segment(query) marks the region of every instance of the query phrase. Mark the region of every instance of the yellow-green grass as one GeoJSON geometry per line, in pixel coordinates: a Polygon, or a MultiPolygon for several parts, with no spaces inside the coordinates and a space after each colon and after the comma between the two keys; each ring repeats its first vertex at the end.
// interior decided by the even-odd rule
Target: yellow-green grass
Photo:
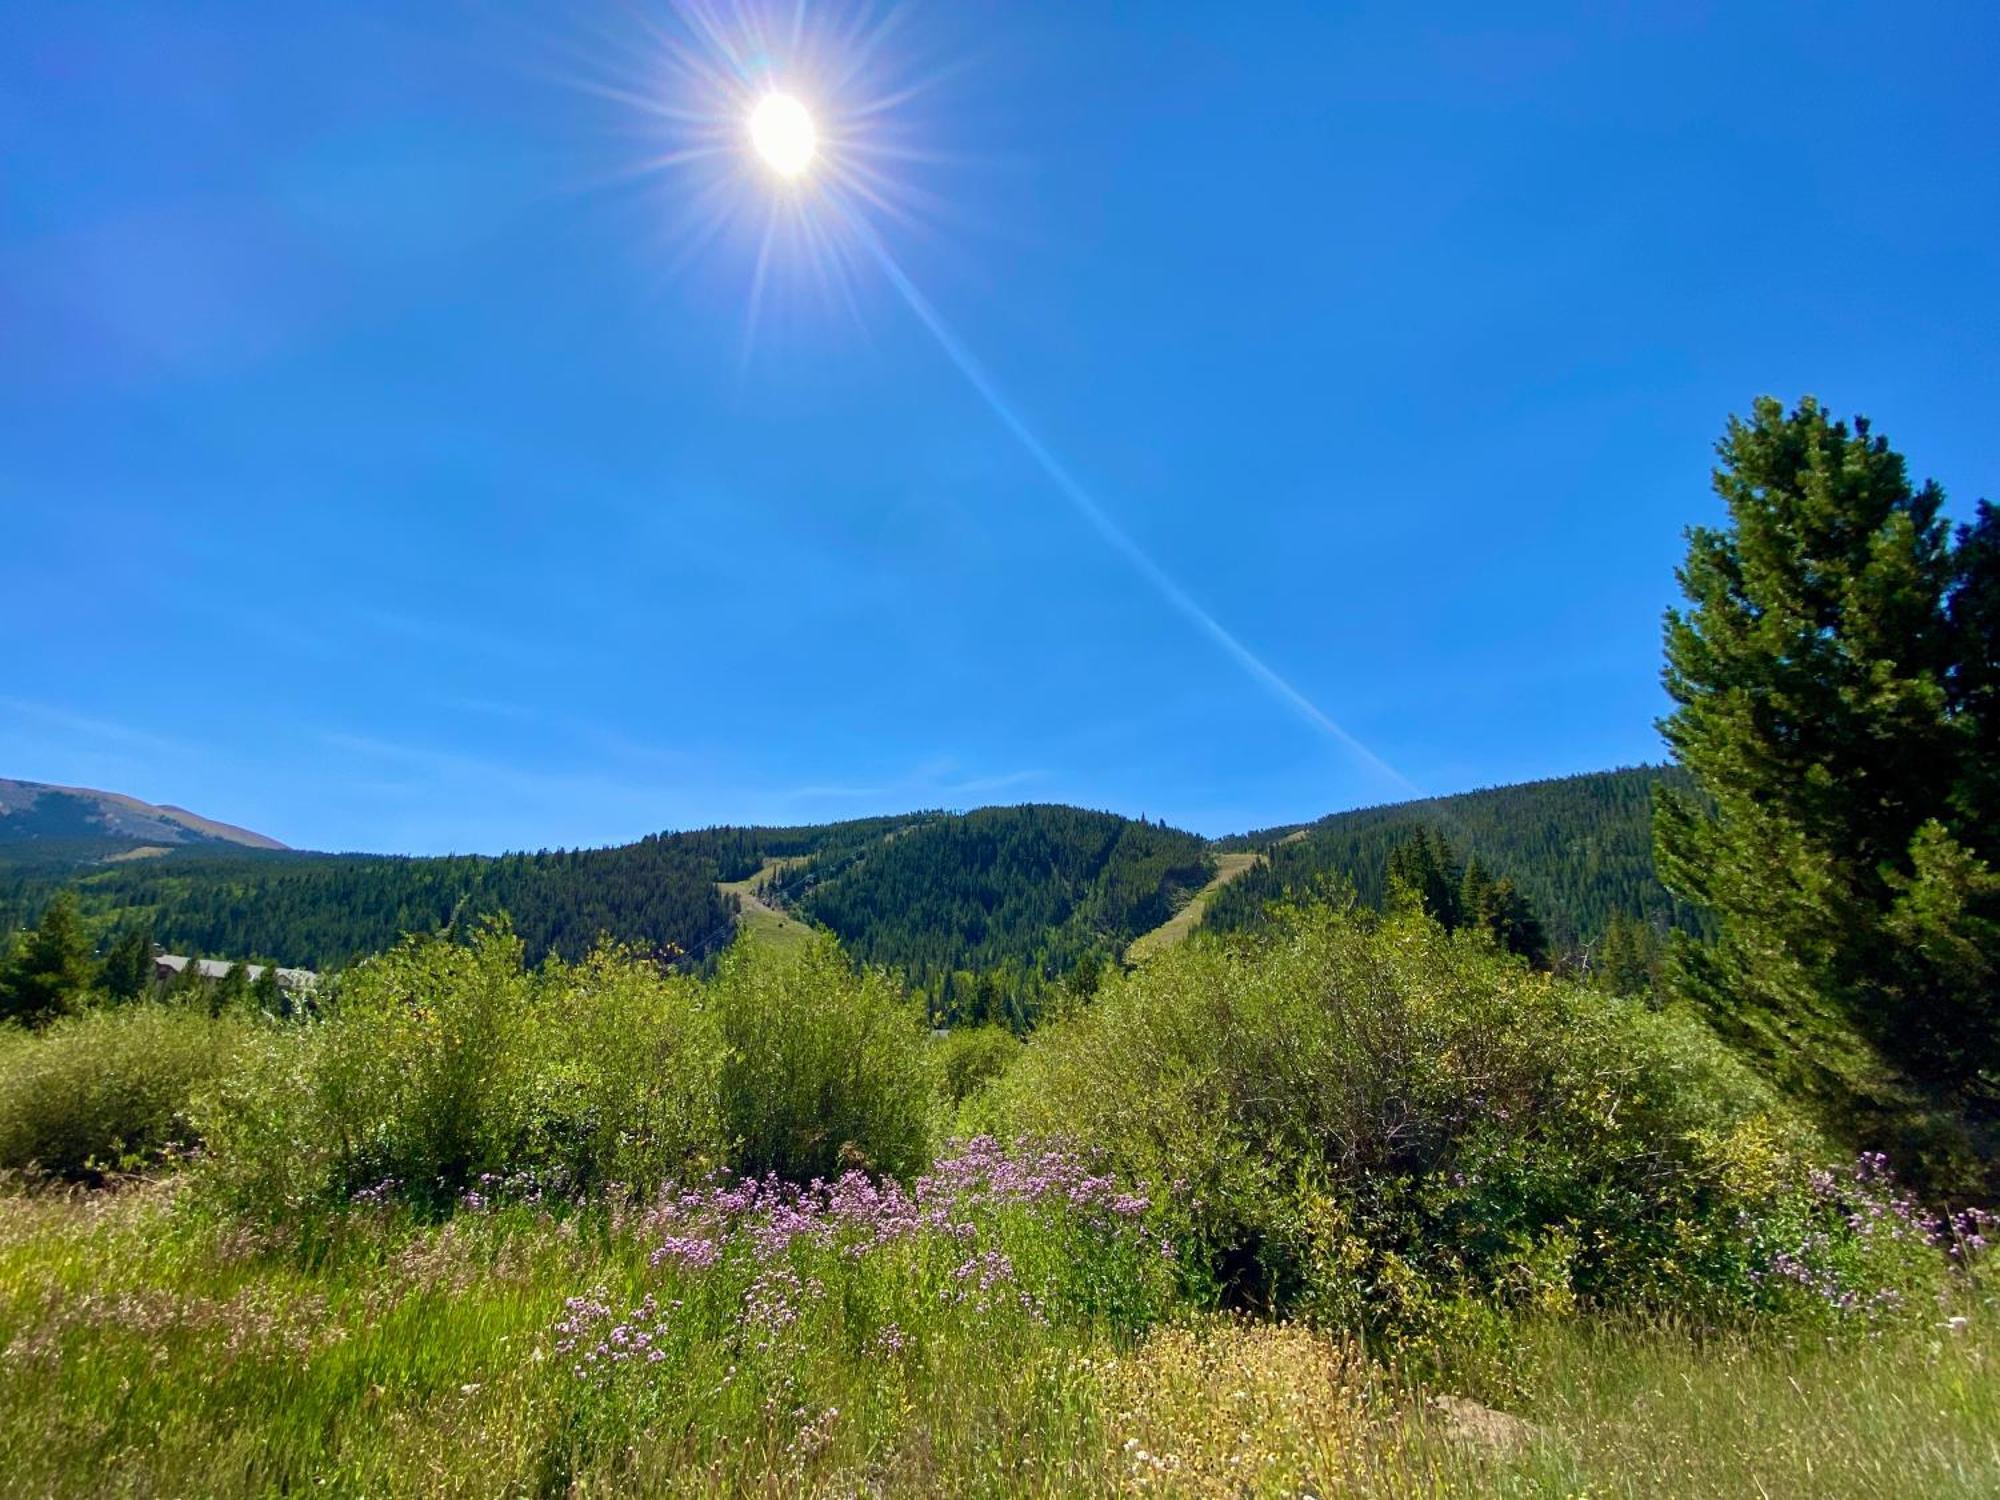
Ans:
{"type": "Polygon", "coordinates": [[[1264,861],[1263,855],[1253,852],[1242,851],[1219,854],[1216,858],[1217,868],[1215,876],[1187,901],[1165,922],[1134,939],[1126,951],[1126,962],[1137,964],[1185,940],[1200,923],[1216,893],[1264,861]]]}
{"type": "Polygon", "coordinates": [[[798,857],[774,857],[767,859],[757,872],[742,880],[718,883],[716,889],[726,897],[734,895],[739,901],[739,928],[755,940],[782,948],[800,945],[812,936],[812,928],[764,900],[764,892],[777,874],[804,861],[798,857]]]}
{"type": "Polygon", "coordinates": [[[907,1316],[908,1347],[893,1354],[842,1338],[842,1306],[883,1286],[831,1278],[827,1317],[799,1347],[770,1356],[725,1342],[718,1322],[655,1383],[640,1369],[614,1390],[580,1383],[551,1335],[566,1298],[596,1289],[620,1307],[651,1289],[698,1304],[688,1284],[646,1263],[647,1236],[598,1216],[562,1221],[512,1210],[424,1228],[361,1216],[309,1257],[197,1219],[159,1189],[112,1195],[0,1199],[0,1489],[19,1495],[528,1495],[541,1494],[1407,1496],[1983,1496],[2000,1493],[2000,1348],[1992,1299],[1975,1292],[1904,1331],[1834,1340],[1774,1334],[1699,1339],[1667,1327],[1579,1319],[1520,1328],[1503,1393],[1472,1388],[1535,1424],[1518,1446],[1497,1448],[1464,1435],[1430,1400],[1339,1339],[1301,1327],[1191,1315],[1126,1346],[1101,1329],[1011,1320],[1003,1331],[941,1314],[907,1316]]]}

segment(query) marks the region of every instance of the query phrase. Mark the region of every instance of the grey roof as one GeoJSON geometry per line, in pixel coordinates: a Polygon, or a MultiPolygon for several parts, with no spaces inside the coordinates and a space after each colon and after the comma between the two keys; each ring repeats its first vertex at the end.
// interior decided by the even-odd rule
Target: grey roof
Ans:
{"type": "MultiPolygon", "coordinates": [[[[315,971],[298,968],[279,967],[276,972],[278,985],[288,989],[308,989],[316,985],[319,977],[315,971]]],[[[195,960],[201,977],[210,980],[218,980],[226,976],[235,965],[229,961],[205,958],[195,960]]],[[[183,972],[190,960],[183,955],[159,954],[155,957],[156,967],[176,974],[183,972]]],[[[253,982],[260,978],[267,966],[249,963],[246,967],[248,978],[253,982]]]]}

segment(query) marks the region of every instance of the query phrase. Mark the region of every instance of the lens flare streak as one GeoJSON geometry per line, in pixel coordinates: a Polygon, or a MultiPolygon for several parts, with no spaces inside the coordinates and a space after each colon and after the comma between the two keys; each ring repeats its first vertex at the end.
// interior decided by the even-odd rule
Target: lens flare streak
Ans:
{"type": "Polygon", "coordinates": [[[1195,625],[1269,693],[1378,774],[1419,798],[1424,792],[1317,705],[1241,641],[1197,601],[1108,514],[1068,468],[1033,431],[865,221],[843,207],[848,224],[900,296],[965,379],[1056,488],[1093,530],[1174,608],[1195,625]]]}

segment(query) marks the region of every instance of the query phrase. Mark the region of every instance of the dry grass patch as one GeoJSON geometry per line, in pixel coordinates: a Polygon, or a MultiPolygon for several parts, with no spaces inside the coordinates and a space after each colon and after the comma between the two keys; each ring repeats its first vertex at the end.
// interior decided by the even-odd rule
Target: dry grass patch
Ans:
{"type": "Polygon", "coordinates": [[[1206,1497],[1324,1494],[1344,1488],[1381,1423],[1365,1359],[1349,1344],[1298,1326],[1219,1320],[1206,1326],[1164,1329],[1106,1369],[1107,1428],[1115,1447],[1120,1491],[1206,1497]]]}

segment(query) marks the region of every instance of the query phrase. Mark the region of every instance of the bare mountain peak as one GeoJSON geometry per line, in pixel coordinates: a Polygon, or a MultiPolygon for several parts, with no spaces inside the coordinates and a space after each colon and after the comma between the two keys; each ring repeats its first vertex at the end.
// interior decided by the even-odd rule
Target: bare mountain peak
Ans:
{"type": "Polygon", "coordinates": [[[285,845],[267,836],[206,817],[177,806],[152,804],[128,795],[96,789],[0,778],[0,848],[38,846],[71,851],[81,856],[101,858],[139,848],[170,848],[184,845],[213,843],[260,849],[284,849],[285,845]]]}

